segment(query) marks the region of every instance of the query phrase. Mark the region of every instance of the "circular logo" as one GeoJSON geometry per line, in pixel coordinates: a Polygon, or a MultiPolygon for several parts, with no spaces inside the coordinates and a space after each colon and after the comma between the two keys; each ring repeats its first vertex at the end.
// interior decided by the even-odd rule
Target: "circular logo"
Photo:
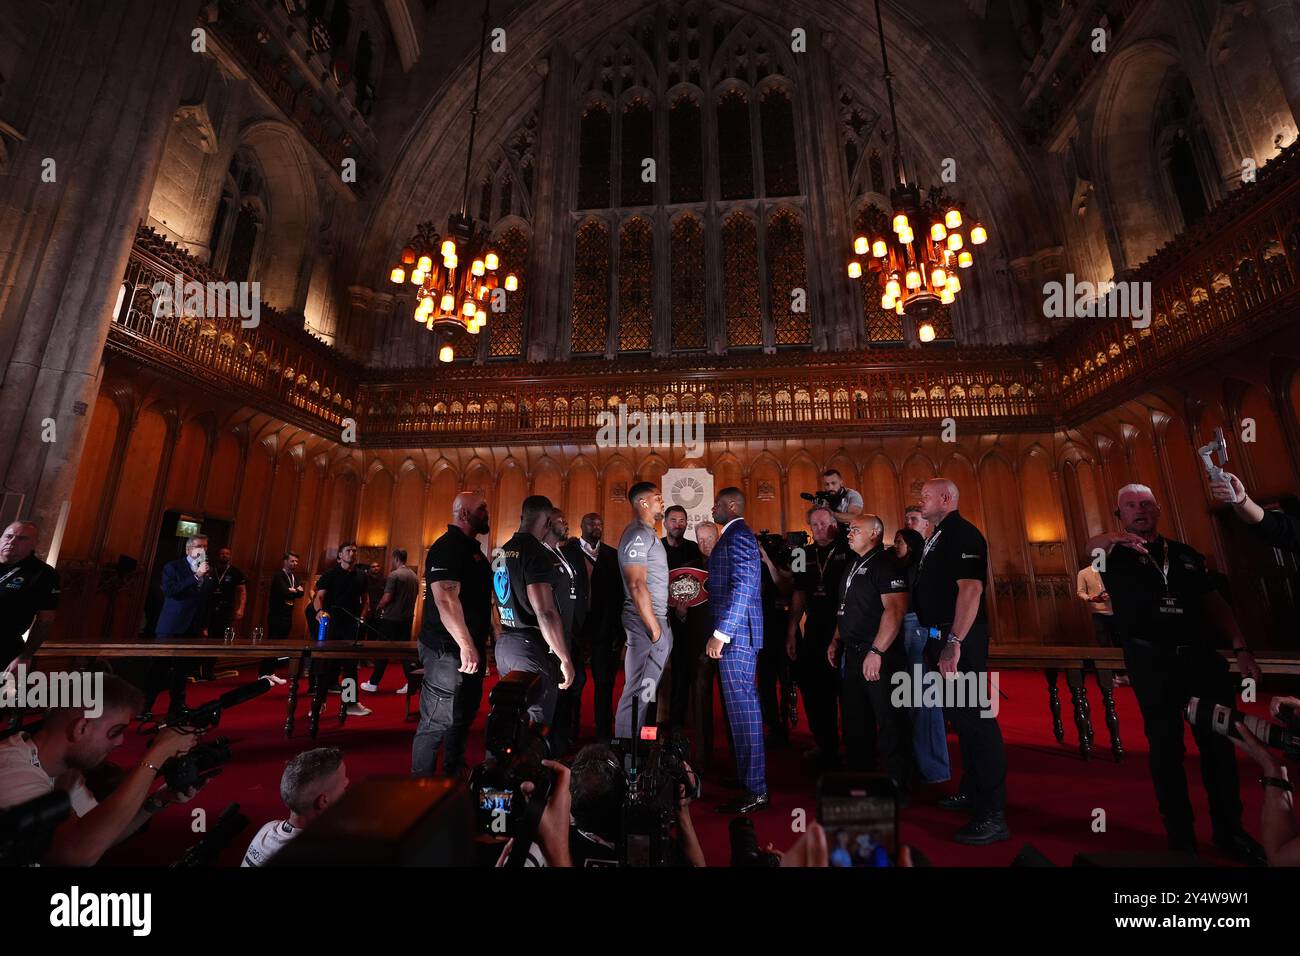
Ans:
{"type": "Polygon", "coordinates": [[[704,485],[697,479],[691,476],[687,476],[676,480],[670,490],[670,496],[674,504],[690,510],[696,507],[703,501],[705,493],[704,485]]]}
{"type": "Polygon", "coordinates": [[[509,600],[511,592],[508,569],[503,565],[494,569],[493,580],[494,589],[499,603],[503,605],[507,604],[509,600]]]}

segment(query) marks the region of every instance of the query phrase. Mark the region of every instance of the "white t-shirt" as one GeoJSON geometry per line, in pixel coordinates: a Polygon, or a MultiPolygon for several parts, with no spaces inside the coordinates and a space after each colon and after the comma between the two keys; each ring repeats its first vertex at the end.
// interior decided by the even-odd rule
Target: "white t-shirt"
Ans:
{"type": "MultiPolygon", "coordinates": [[[[16,734],[0,742],[0,809],[16,806],[49,793],[55,789],[54,782],[42,766],[35,743],[28,734],[16,734]]],[[[69,792],[73,812],[79,817],[83,817],[97,806],[97,802],[86,786],[84,780],[79,780],[69,792]]]]}
{"type": "Polygon", "coordinates": [[[300,833],[302,829],[292,826],[288,820],[269,822],[261,828],[249,846],[242,863],[242,867],[262,866],[284,846],[300,833]]]}

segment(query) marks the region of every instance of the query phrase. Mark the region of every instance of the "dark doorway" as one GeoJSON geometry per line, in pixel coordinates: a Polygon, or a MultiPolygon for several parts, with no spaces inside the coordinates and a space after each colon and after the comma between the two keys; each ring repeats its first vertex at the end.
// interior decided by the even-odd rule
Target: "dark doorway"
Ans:
{"type": "Polygon", "coordinates": [[[186,539],[193,533],[204,534],[209,537],[209,553],[213,555],[221,548],[228,545],[232,530],[232,521],[177,511],[166,511],[162,519],[153,564],[149,571],[149,582],[145,610],[145,633],[152,636],[164,601],[161,587],[162,569],[169,562],[184,556],[186,539]]]}

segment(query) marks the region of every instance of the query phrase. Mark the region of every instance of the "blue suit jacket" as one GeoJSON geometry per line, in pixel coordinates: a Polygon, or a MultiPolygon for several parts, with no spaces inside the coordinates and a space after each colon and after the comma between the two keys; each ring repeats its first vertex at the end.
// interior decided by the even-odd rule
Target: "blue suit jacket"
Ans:
{"type": "Polygon", "coordinates": [[[713,611],[714,629],[727,635],[733,644],[748,645],[757,649],[763,647],[762,570],[758,541],[744,520],[737,520],[726,529],[715,546],[709,558],[709,603],[713,611]]]}
{"type": "Polygon", "coordinates": [[[196,635],[205,623],[205,612],[214,584],[211,577],[205,577],[201,582],[195,578],[187,559],[183,557],[172,561],[164,566],[162,576],[162,590],[166,599],[154,631],[159,635],[196,635]]]}

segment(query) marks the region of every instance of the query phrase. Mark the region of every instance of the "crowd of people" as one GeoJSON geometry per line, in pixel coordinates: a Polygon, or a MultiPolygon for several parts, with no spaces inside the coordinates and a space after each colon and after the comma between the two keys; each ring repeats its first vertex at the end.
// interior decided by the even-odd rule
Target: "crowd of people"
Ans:
{"type": "MultiPolygon", "coordinates": [[[[735,798],[716,809],[727,814],[753,814],[771,805],[765,761],[769,748],[786,746],[796,687],[815,745],[803,758],[809,772],[878,771],[888,776],[900,806],[908,806],[917,782],[942,783],[951,778],[947,728],[956,733],[962,780],[939,804],[968,816],[951,839],[975,847],[1009,839],[1006,754],[996,716],[975,697],[945,693],[939,704],[908,693],[900,706],[894,688],[937,671],[940,686],[988,685],[987,541],[959,511],[960,491],[950,480],[928,480],[893,536],[833,470],[806,516],[812,539],[801,543],[751,530],[741,489],[724,487],[691,541],[684,508],[667,508],[657,485],[640,481],[628,491],[629,519],[616,548],[605,543],[600,515],[583,515],[575,538],[562,511],[540,494],[524,499],[517,531],[489,558],[478,540],[492,530],[486,499],[470,491],[455,496],[449,525],[426,554],[418,661],[404,665],[421,698],[410,763],[413,776],[467,774],[467,736],[481,705],[490,646],[500,673],[536,673],[528,709],[534,727],[547,728],[554,770],[573,800],[563,809],[599,857],[613,784],[610,741],[636,739],[650,722],[690,734],[696,766],[710,771],[720,764],[712,721],[714,686],[720,687],[735,798]],[[594,740],[581,739],[581,712],[588,662],[594,694],[594,740]]],[[[1115,514],[1121,528],[1088,541],[1096,560],[1080,571],[1079,595],[1094,613],[1098,642],[1118,644],[1144,720],[1156,797],[1172,851],[1195,852],[1196,837],[1184,766],[1183,709],[1190,697],[1234,708],[1237,687],[1215,642],[1229,645],[1245,679],[1262,676],[1236,621],[1195,549],[1160,532],[1160,507],[1150,487],[1132,483],[1119,490],[1115,514]]],[[[0,742],[0,809],[60,786],[72,793],[75,824],[52,846],[52,862],[90,863],[152,814],[193,795],[151,790],[161,762],[193,743],[169,728],[108,798],[96,802],[78,781],[119,744],[130,720],[165,685],[171,687],[171,712],[181,710],[191,662],[170,668],[141,693],[111,677],[106,711],[94,719],[73,710],[52,711],[39,730],[0,742]]],[[[1241,740],[1195,728],[1216,846],[1241,863],[1300,863],[1286,767],[1247,732],[1241,740]],[[1266,794],[1262,846],[1244,829],[1234,744],[1260,763],[1266,794]]],[[[421,583],[397,550],[390,571],[357,565],[356,543],[346,540],[333,567],[318,578],[306,610],[313,632],[332,640],[409,640],[421,583]]],[[[164,604],[158,634],[211,636],[244,617],[247,585],[224,547],[209,565],[206,539],[196,535],[163,571],[164,604]]],[[[36,646],[20,636],[57,605],[58,576],[32,553],[38,528],[17,522],[0,535],[0,608],[20,611],[18,644],[0,630],[6,661],[30,659],[36,646]]],[[[290,817],[261,828],[244,864],[259,865],[339,797],[348,784],[340,751],[323,747],[291,760],[280,787],[290,817]]],[[[1277,547],[1300,551],[1300,520],[1258,507],[1234,475],[1212,483],[1211,493],[1277,547]]],[[[266,627],[273,638],[287,636],[296,604],[308,593],[297,554],[289,553],[274,580],[266,627]]],[[[315,677],[318,696],[357,672],[355,662],[323,667],[315,677]]],[[[530,854],[538,864],[565,865],[558,844],[541,833],[530,854]]],[[[689,799],[683,799],[677,829],[690,835],[689,799]]],[[[386,666],[381,659],[363,689],[375,690],[386,666]]],[[[682,861],[699,862],[686,839],[682,861]]]]}

